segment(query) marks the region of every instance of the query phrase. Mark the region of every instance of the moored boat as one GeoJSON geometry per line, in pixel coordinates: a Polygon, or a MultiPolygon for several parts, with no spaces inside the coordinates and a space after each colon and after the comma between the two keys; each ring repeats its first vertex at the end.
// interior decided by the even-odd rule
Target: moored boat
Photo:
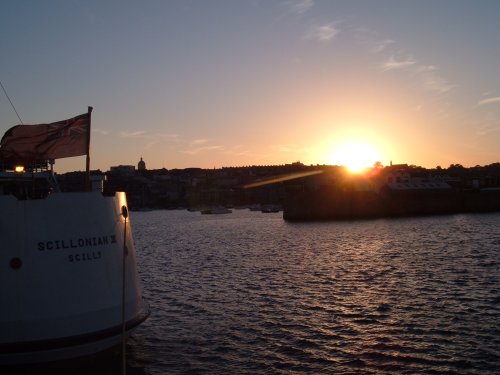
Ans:
{"type": "MultiPolygon", "coordinates": [[[[27,152],[17,148],[11,137],[16,135],[11,128],[5,135],[0,146],[0,236],[2,245],[0,251],[0,295],[2,302],[0,313],[0,364],[21,364],[51,361],[90,355],[120,344],[149,314],[149,308],[142,298],[127,202],[124,192],[118,192],[111,196],[103,196],[102,191],[60,192],[47,162],[54,154],[49,151],[36,157],[37,163],[27,163],[27,152]],[[15,167],[24,162],[24,170],[15,167]]],[[[85,131],[90,132],[90,115],[87,128],[80,124],[85,131]]],[[[75,125],[71,120],[65,120],[65,126],[75,125]]]]}
{"type": "Polygon", "coordinates": [[[278,205],[270,204],[265,204],[267,205],[262,205],[261,212],[264,213],[275,213],[280,212],[280,208],[278,205]]]}
{"type": "Polygon", "coordinates": [[[213,208],[205,209],[201,210],[201,213],[204,214],[227,214],[232,213],[232,210],[225,207],[211,207],[213,208]]]}

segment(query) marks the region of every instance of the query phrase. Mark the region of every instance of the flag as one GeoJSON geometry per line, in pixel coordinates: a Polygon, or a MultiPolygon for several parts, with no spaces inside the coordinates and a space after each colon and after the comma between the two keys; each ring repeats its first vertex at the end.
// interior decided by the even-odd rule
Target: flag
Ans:
{"type": "Polygon", "coordinates": [[[18,125],[11,128],[5,133],[0,142],[0,158],[11,161],[18,162],[29,162],[41,160],[56,159],[84,155],[88,153],[88,146],[90,127],[90,112],[65,120],[48,124],[28,125],[18,125]]]}

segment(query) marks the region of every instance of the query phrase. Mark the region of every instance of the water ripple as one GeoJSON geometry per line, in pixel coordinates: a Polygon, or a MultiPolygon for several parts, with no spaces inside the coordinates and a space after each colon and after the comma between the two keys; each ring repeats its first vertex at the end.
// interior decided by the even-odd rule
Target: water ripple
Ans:
{"type": "Polygon", "coordinates": [[[221,217],[178,211],[135,212],[132,219],[145,294],[152,307],[152,317],[136,331],[132,346],[135,361],[143,362],[146,374],[218,374],[222,373],[261,374],[327,373],[336,374],[414,374],[495,374],[500,366],[500,214],[460,215],[426,218],[320,223],[285,223],[279,215],[240,211],[221,217]]]}

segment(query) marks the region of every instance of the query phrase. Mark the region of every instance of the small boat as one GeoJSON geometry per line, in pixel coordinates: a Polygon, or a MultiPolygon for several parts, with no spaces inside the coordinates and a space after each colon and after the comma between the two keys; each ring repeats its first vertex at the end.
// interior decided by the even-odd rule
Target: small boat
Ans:
{"type": "Polygon", "coordinates": [[[271,204],[266,204],[268,205],[262,205],[261,213],[275,213],[280,212],[280,206],[271,204]]]}
{"type": "MultiPolygon", "coordinates": [[[[0,297],[3,305],[0,311],[0,364],[25,364],[60,360],[90,355],[120,344],[149,314],[149,307],[142,297],[130,220],[125,193],[119,191],[112,196],[104,196],[100,189],[78,192],[60,192],[53,172],[49,167],[51,156],[60,155],[49,150],[35,159],[26,147],[26,141],[36,138],[35,129],[14,129],[7,131],[0,144],[0,237],[1,241],[0,262],[0,297]],[[24,138],[22,146],[17,147],[16,137],[21,137],[17,131],[32,133],[33,137],[24,138]]],[[[63,122],[44,125],[17,125],[31,127],[52,125],[64,137],[86,134],[68,130],[79,118],[74,118],[63,122]]],[[[90,113],[87,122],[76,124],[90,134],[90,113]]],[[[43,142],[40,138],[32,141],[39,151],[43,142]]],[[[59,150],[64,147],[64,143],[58,143],[59,150]]]]}
{"type": "Polygon", "coordinates": [[[202,215],[203,214],[227,214],[232,213],[232,210],[229,209],[225,207],[214,207],[212,208],[201,210],[202,215]]]}

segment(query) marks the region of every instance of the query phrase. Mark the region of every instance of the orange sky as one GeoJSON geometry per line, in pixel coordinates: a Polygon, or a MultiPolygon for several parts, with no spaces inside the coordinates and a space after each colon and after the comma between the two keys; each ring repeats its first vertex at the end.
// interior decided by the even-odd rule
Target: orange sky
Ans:
{"type": "MultiPolygon", "coordinates": [[[[391,161],[431,167],[460,163],[465,166],[482,165],[500,161],[500,77],[497,71],[500,64],[500,50],[497,38],[500,33],[500,2],[484,0],[479,3],[458,0],[401,2],[397,1],[238,1],[212,0],[201,2],[170,1],[147,4],[91,1],[80,4],[9,3],[0,15],[0,35],[3,47],[0,78],[25,124],[54,122],[86,112],[88,105],[94,106],[91,168],[105,170],[115,164],[136,164],[142,155],[149,168],[213,167],[282,164],[300,161],[306,164],[339,164],[338,152],[349,142],[367,143],[385,166],[391,161]],[[17,27],[21,18],[25,27],[17,27]]],[[[0,132],[20,122],[5,96],[0,102],[0,132]]],[[[56,171],[84,170],[86,161],[80,157],[56,161],[56,171]]]]}

